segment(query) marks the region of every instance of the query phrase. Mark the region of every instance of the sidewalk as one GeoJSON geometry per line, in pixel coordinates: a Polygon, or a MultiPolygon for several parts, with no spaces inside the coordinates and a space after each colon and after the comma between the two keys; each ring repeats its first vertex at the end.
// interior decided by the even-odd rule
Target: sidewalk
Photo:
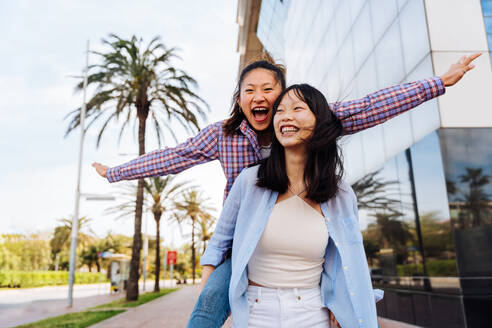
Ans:
{"type": "MultiPolygon", "coordinates": [[[[199,285],[188,285],[181,288],[177,291],[159,298],[155,300],[137,307],[128,309],[127,311],[92,326],[90,328],[185,328],[199,293],[199,285]]],[[[381,328],[419,328],[415,326],[379,317],[378,320],[381,328]]],[[[232,322],[230,317],[222,328],[228,328],[232,327],[232,322]]]]}
{"type": "MultiPolygon", "coordinates": [[[[88,308],[107,303],[124,297],[125,293],[109,294],[109,283],[103,284],[81,285],[74,285],[74,296],[72,309],[67,307],[68,286],[52,286],[36,288],[22,289],[13,289],[0,291],[0,328],[12,327],[33,322],[47,318],[73,312],[77,312],[82,311],[88,308]]],[[[153,291],[153,281],[147,281],[146,286],[146,291],[153,291]]],[[[166,288],[170,285],[170,281],[166,281],[166,288]]],[[[140,283],[140,291],[142,292],[143,283],[140,283]]],[[[164,288],[164,283],[162,283],[160,288],[164,288]]]]}
{"type": "Polygon", "coordinates": [[[110,302],[118,299],[123,296],[120,294],[109,295],[108,293],[104,295],[95,295],[74,299],[73,306],[72,308],[68,308],[66,298],[53,300],[37,300],[24,303],[19,306],[11,305],[13,306],[4,307],[0,309],[0,327],[13,327],[68,313],[81,311],[91,307],[110,302]]]}
{"type": "MultiPolygon", "coordinates": [[[[158,328],[181,328],[186,327],[189,318],[199,294],[199,285],[184,286],[177,291],[159,298],[153,301],[128,310],[125,312],[97,324],[90,327],[93,328],[158,328]]],[[[229,319],[223,327],[232,327],[229,319]]]]}

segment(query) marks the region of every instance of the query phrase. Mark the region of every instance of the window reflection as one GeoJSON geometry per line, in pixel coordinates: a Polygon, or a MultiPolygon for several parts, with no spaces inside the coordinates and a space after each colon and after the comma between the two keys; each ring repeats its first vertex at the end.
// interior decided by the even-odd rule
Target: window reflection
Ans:
{"type": "Polygon", "coordinates": [[[446,196],[446,191],[437,133],[433,132],[406,151],[399,154],[385,163],[383,167],[357,181],[353,186],[359,201],[365,249],[375,285],[384,286],[398,286],[403,288],[432,290],[443,292],[459,292],[459,280],[451,277],[457,277],[457,267],[446,196]],[[412,195],[415,190],[416,205],[412,195]]]}
{"type": "MultiPolygon", "coordinates": [[[[466,129],[440,129],[439,134],[445,167],[446,184],[454,239],[456,246],[460,276],[465,277],[474,276],[492,276],[492,151],[490,147],[490,140],[492,140],[492,128],[468,128],[466,129]]],[[[489,286],[483,290],[492,290],[489,286]]],[[[467,282],[468,286],[472,282],[467,282]]]]}

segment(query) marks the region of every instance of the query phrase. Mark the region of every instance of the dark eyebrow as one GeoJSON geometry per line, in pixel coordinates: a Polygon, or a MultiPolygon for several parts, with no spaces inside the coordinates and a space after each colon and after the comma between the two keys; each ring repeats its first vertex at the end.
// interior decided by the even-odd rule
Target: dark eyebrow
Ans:
{"type": "MultiPolygon", "coordinates": [[[[265,86],[273,83],[269,82],[266,82],[268,83],[265,83],[259,86],[265,86]]],[[[257,86],[255,85],[250,83],[245,86],[257,86]]],[[[273,84],[273,86],[275,85],[277,84],[273,84]]]]}

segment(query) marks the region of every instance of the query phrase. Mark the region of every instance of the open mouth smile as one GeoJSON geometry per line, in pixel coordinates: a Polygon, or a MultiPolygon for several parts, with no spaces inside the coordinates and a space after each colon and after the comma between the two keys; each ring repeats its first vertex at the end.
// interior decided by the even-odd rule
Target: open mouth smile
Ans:
{"type": "Polygon", "coordinates": [[[253,119],[254,117],[255,122],[260,123],[262,123],[266,121],[268,117],[269,110],[265,107],[256,107],[252,109],[253,119]]]}
{"type": "Polygon", "coordinates": [[[300,129],[295,126],[291,125],[284,125],[280,127],[280,131],[283,136],[287,136],[292,135],[298,132],[299,130],[300,129]]]}

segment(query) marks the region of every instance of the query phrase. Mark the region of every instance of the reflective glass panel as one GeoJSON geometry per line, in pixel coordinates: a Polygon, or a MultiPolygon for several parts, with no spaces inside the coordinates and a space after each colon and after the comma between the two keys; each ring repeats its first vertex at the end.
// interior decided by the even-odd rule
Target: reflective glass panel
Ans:
{"type": "Polygon", "coordinates": [[[492,1],[490,0],[483,0],[481,1],[482,9],[484,16],[492,16],[492,1]]]}
{"type": "Polygon", "coordinates": [[[372,22],[374,38],[376,43],[382,36],[390,24],[393,22],[397,15],[398,11],[396,0],[383,0],[385,1],[377,0],[370,0],[369,2],[371,10],[372,22]]]}
{"type": "Polygon", "coordinates": [[[381,88],[396,84],[402,80],[405,76],[404,67],[398,22],[397,21],[393,24],[392,24],[379,43],[376,47],[376,58],[379,82],[379,88],[381,88]]]}
{"type": "Polygon", "coordinates": [[[358,19],[358,16],[361,11],[362,7],[366,2],[366,0],[352,0],[350,1],[346,1],[348,2],[350,6],[350,10],[353,21],[354,20],[358,19]]]}
{"type": "Polygon", "coordinates": [[[457,279],[457,264],[449,213],[439,140],[436,132],[433,132],[414,145],[410,149],[400,153],[388,161],[380,168],[358,180],[353,186],[358,199],[365,248],[372,274],[373,284],[385,287],[394,288],[431,290],[444,293],[456,293],[460,291],[459,279],[457,279]]]}
{"type": "Polygon", "coordinates": [[[405,65],[405,70],[407,73],[411,72],[422,59],[425,56],[430,52],[429,41],[428,43],[427,25],[423,0],[413,0],[408,2],[400,13],[400,25],[403,50],[403,54],[405,65]]]}
{"type": "Polygon", "coordinates": [[[381,125],[376,126],[361,132],[362,136],[363,144],[363,149],[366,167],[369,172],[371,172],[379,168],[385,162],[386,156],[384,147],[383,133],[383,129],[381,125]]]}
{"type": "Polygon", "coordinates": [[[354,43],[355,66],[356,70],[360,67],[369,54],[373,50],[374,46],[371,31],[371,27],[370,14],[367,3],[364,8],[358,17],[353,27],[352,34],[353,39],[354,43]]]}
{"type": "Polygon", "coordinates": [[[337,46],[341,45],[344,42],[347,35],[352,24],[348,2],[349,1],[341,1],[336,9],[336,14],[334,18],[336,24],[337,40],[337,46]]]}
{"type": "MultiPolygon", "coordinates": [[[[461,277],[492,276],[492,149],[491,145],[492,135],[492,128],[464,128],[462,129],[439,129],[439,135],[443,156],[453,235],[455,241],[459,272],[461,277]]],[[[480,286],[481,290],[491,292],[490,281],[488,285],[480,286]]]]}
{"type": "MultiPolygon", "coordinates": [[[[420,228],[424,252],[427,276],[448,277],[457,277],[457,271],[456,256],[455,254],[446,189],[444,172],[443,168],[439,142],[437,132],[433,132],[411,147],[411,153],[418,211],[420,219],[420,228]]],[[[440,289],[448,289],[444,283],[448,280],[444,280],[440,289]]],[[[436,279],[433,288],[434,292],[438,288],[436,279]]]]}

